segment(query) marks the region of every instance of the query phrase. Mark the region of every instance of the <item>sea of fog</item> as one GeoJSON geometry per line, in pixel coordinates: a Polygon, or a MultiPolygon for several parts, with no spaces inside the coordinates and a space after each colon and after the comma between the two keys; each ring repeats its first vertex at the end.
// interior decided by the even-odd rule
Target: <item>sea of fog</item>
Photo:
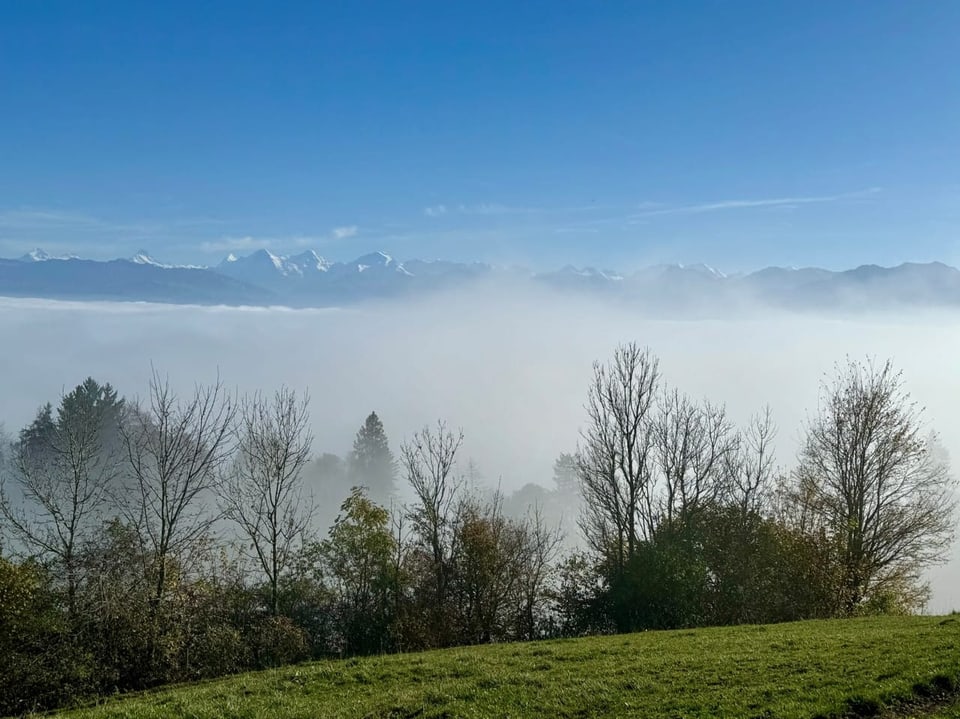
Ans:
{"type": "MultiPolygon", "coordinates": [[[[658,354],[665,380],[692,395],[725,403],[732,418],[740,423],[768,403],[779,426],[778,451],[782,465],[792,466],[805,418],[817,408],[820,382],[844,356],[890,358],[904,371],[906,385],[960,468],[960,313],[906,312],[900,315],[837,317],[756,312],[727,319],[652,319],[641,312],[594,301],[545,294],[481,291],[346,309],[314,310],[172,306],[131,303],[80,303],[0,298],[0,421],[13,433],[31,419],[39,404],[56,399],[89,375],[130,397],[145,393],[152,365],[181,392],[219,377],[238,391],[272,390],[284,384],[310,393],[315,453],[345,454],[365,416],[375,409],[382,419],[394,450],[416,430],[441,418],[465,432],[463,459],[472,459],[484,480],[510,491],[532,481],[549,487],[556,455],[576,449],[592,362],[608,358],[618,343],[636,340],[658,354]]],[[[930,612],[960,609],[960,550],[949,563],[930,572],[933,594],[930,612]]]]}

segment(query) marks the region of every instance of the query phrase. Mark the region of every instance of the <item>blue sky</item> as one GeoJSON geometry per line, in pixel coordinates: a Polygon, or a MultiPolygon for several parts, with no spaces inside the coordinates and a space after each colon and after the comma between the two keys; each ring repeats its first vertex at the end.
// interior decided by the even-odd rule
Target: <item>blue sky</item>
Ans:
{"type": "Polygon", "coordinates": [[[960,259],[960,2],[892,2],[421,2],[217,3],[0,0],[0,256],[16,256],[35,246],[99,258],[129,255],[143,246],[164,261],[215,263],[230,251],[296,252],[311,247],[336,260],[382,249],[402,258],[474,259],[548,267],[571,263],[628,269],[653,262],[707,262],[730,272],[775,264],[846,267],[862,263],[960,259]]]}

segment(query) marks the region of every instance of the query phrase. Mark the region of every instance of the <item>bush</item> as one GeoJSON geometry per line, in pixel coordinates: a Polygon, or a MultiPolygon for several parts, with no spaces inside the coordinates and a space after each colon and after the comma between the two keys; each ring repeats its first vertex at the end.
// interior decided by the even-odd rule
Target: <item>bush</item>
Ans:
{"type": "Polygon", "coordinates": [[[205,626],[197,635],[192,638],[188,652],[188,671],[197,678],[210,678],[240,671],[250,665],[250,650],[239,631],[227,624],[205,626]]]}
{"type": "Polygon", "coordinates": [[[92,657],[73,642],[64,614],[57,609],[57,598],[51,587],[49,578],[41,568],[30,562],[19,564],[0,558],[0,715],[16,714],[58,706],[91,693],[96,689],[92,657]]]}
{"type": "Polygon", "coordinates": [[[286,617],[268,617],[254,625],[248,640],[254,663],[258,667],[263,668],[279,666],[304,660],[309,656],[309,646],[307,634],[286,617]]]}

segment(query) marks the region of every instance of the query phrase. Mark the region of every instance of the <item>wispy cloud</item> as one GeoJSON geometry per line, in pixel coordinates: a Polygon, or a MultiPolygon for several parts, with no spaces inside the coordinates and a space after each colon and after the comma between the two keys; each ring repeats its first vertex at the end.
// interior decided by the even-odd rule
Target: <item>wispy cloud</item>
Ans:
{"type": "Polygon", "coordinates": [[[753,199],[736,199],[666,207],[651,207],[649,203],[643,203],[640,210],[631,214],[631,219],[638,219],[656,216],[671,215],[688,215],[731,210],[759,208],[794,207],[803,205],[828,203],[851,200],[862,199],[881,192],[881,188],[874,187],[854,192],[833,195],[805,196],[753,199]]]}
{"type": "Polygon", "coordinates": [[[142,230],[146,225],[139,223],[122,223],[112,222],[85,214],[45,209],[14,209],[0,211],[0,228],[7,230],[29,231],[42,230],[142,230]]]}
{"type": "Polygon", "coordinates": [[[497,203],[478,203],[480,204],[466,205],[462,204],[457,206],[457,210],[460,214],[471,215],[505,215],[532,214],[542,211],[538,208],[526,207],[515,207],[497,203]]]}
{"type": "MultiPolygon", "coordinates": [[[[518,216],[545,218],[570,217],[589,215],[594,213],[615,210],[628,211],[632,208],[621,205],[600,204],[593,202],[577,205],[547,206],[513,205],[496,202],[481,202],[477,203],[443,203],[423,208],[423,215],[430,218],[440,218],[448,216],[475,217],[497,217],[518,216]]],[[[649,207],[663,207],[650,203],[649,207]]]]}
{"type": "Polygon", "coordinates": [[[431,218],[437,218],[449,215],[478,216],[493,216],[514,215],[533,214],[547,211],[541,208],[512,206],[500,203],[483,202],[471,204],[461,203],[452,205],[440,204],[426,207],[423,211],[424,215],[431,218]]]}
{"type": "Polygon", "coordinates": [[[49,209],[28,208],[0,210],[0,229],[11,231],[29,232],[60,231],[66,230],[77,232],[89,231],[134,234],[164,234],[200,227],[223,225],[224,221],[208,218],[186,218],[168,221],[146,220],[113,220],[78,212],[49,209]]]}
{"type": "Polygon", "coordinates": [[[586,234],[596,234],[600,232],[600,230],[594,227],[582,226],[571,226],[567,227],[558,227],[553,229],[553,234],[575,234],[579,235],[586,234]]]}
{"type": "Polygon", "coordinates": [[[359,230],[358,226],[354,225],[334,227],[331,233],[334,239],[338,240],[353,237],[357,235],[359,230]]]}

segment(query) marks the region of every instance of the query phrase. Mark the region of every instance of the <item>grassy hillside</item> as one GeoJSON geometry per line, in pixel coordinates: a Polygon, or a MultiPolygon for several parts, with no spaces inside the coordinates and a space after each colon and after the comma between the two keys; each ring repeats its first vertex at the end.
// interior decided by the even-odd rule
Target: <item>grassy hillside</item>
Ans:
{"type": "Polygon", "coordinates": [[[951,685],[960,674],[960,621],[953,618],[912,617],[822,621],[777,625],[693,630],[465,648],[414,654],[312,663],[112,700],[100,706],[71,712],[66,716],[82,718],[187,716],[201,718],[230,717],[542,717],[812,717],[854,710],[866,714],[877,705],[923,693],[931,687],[951,685]]]}

